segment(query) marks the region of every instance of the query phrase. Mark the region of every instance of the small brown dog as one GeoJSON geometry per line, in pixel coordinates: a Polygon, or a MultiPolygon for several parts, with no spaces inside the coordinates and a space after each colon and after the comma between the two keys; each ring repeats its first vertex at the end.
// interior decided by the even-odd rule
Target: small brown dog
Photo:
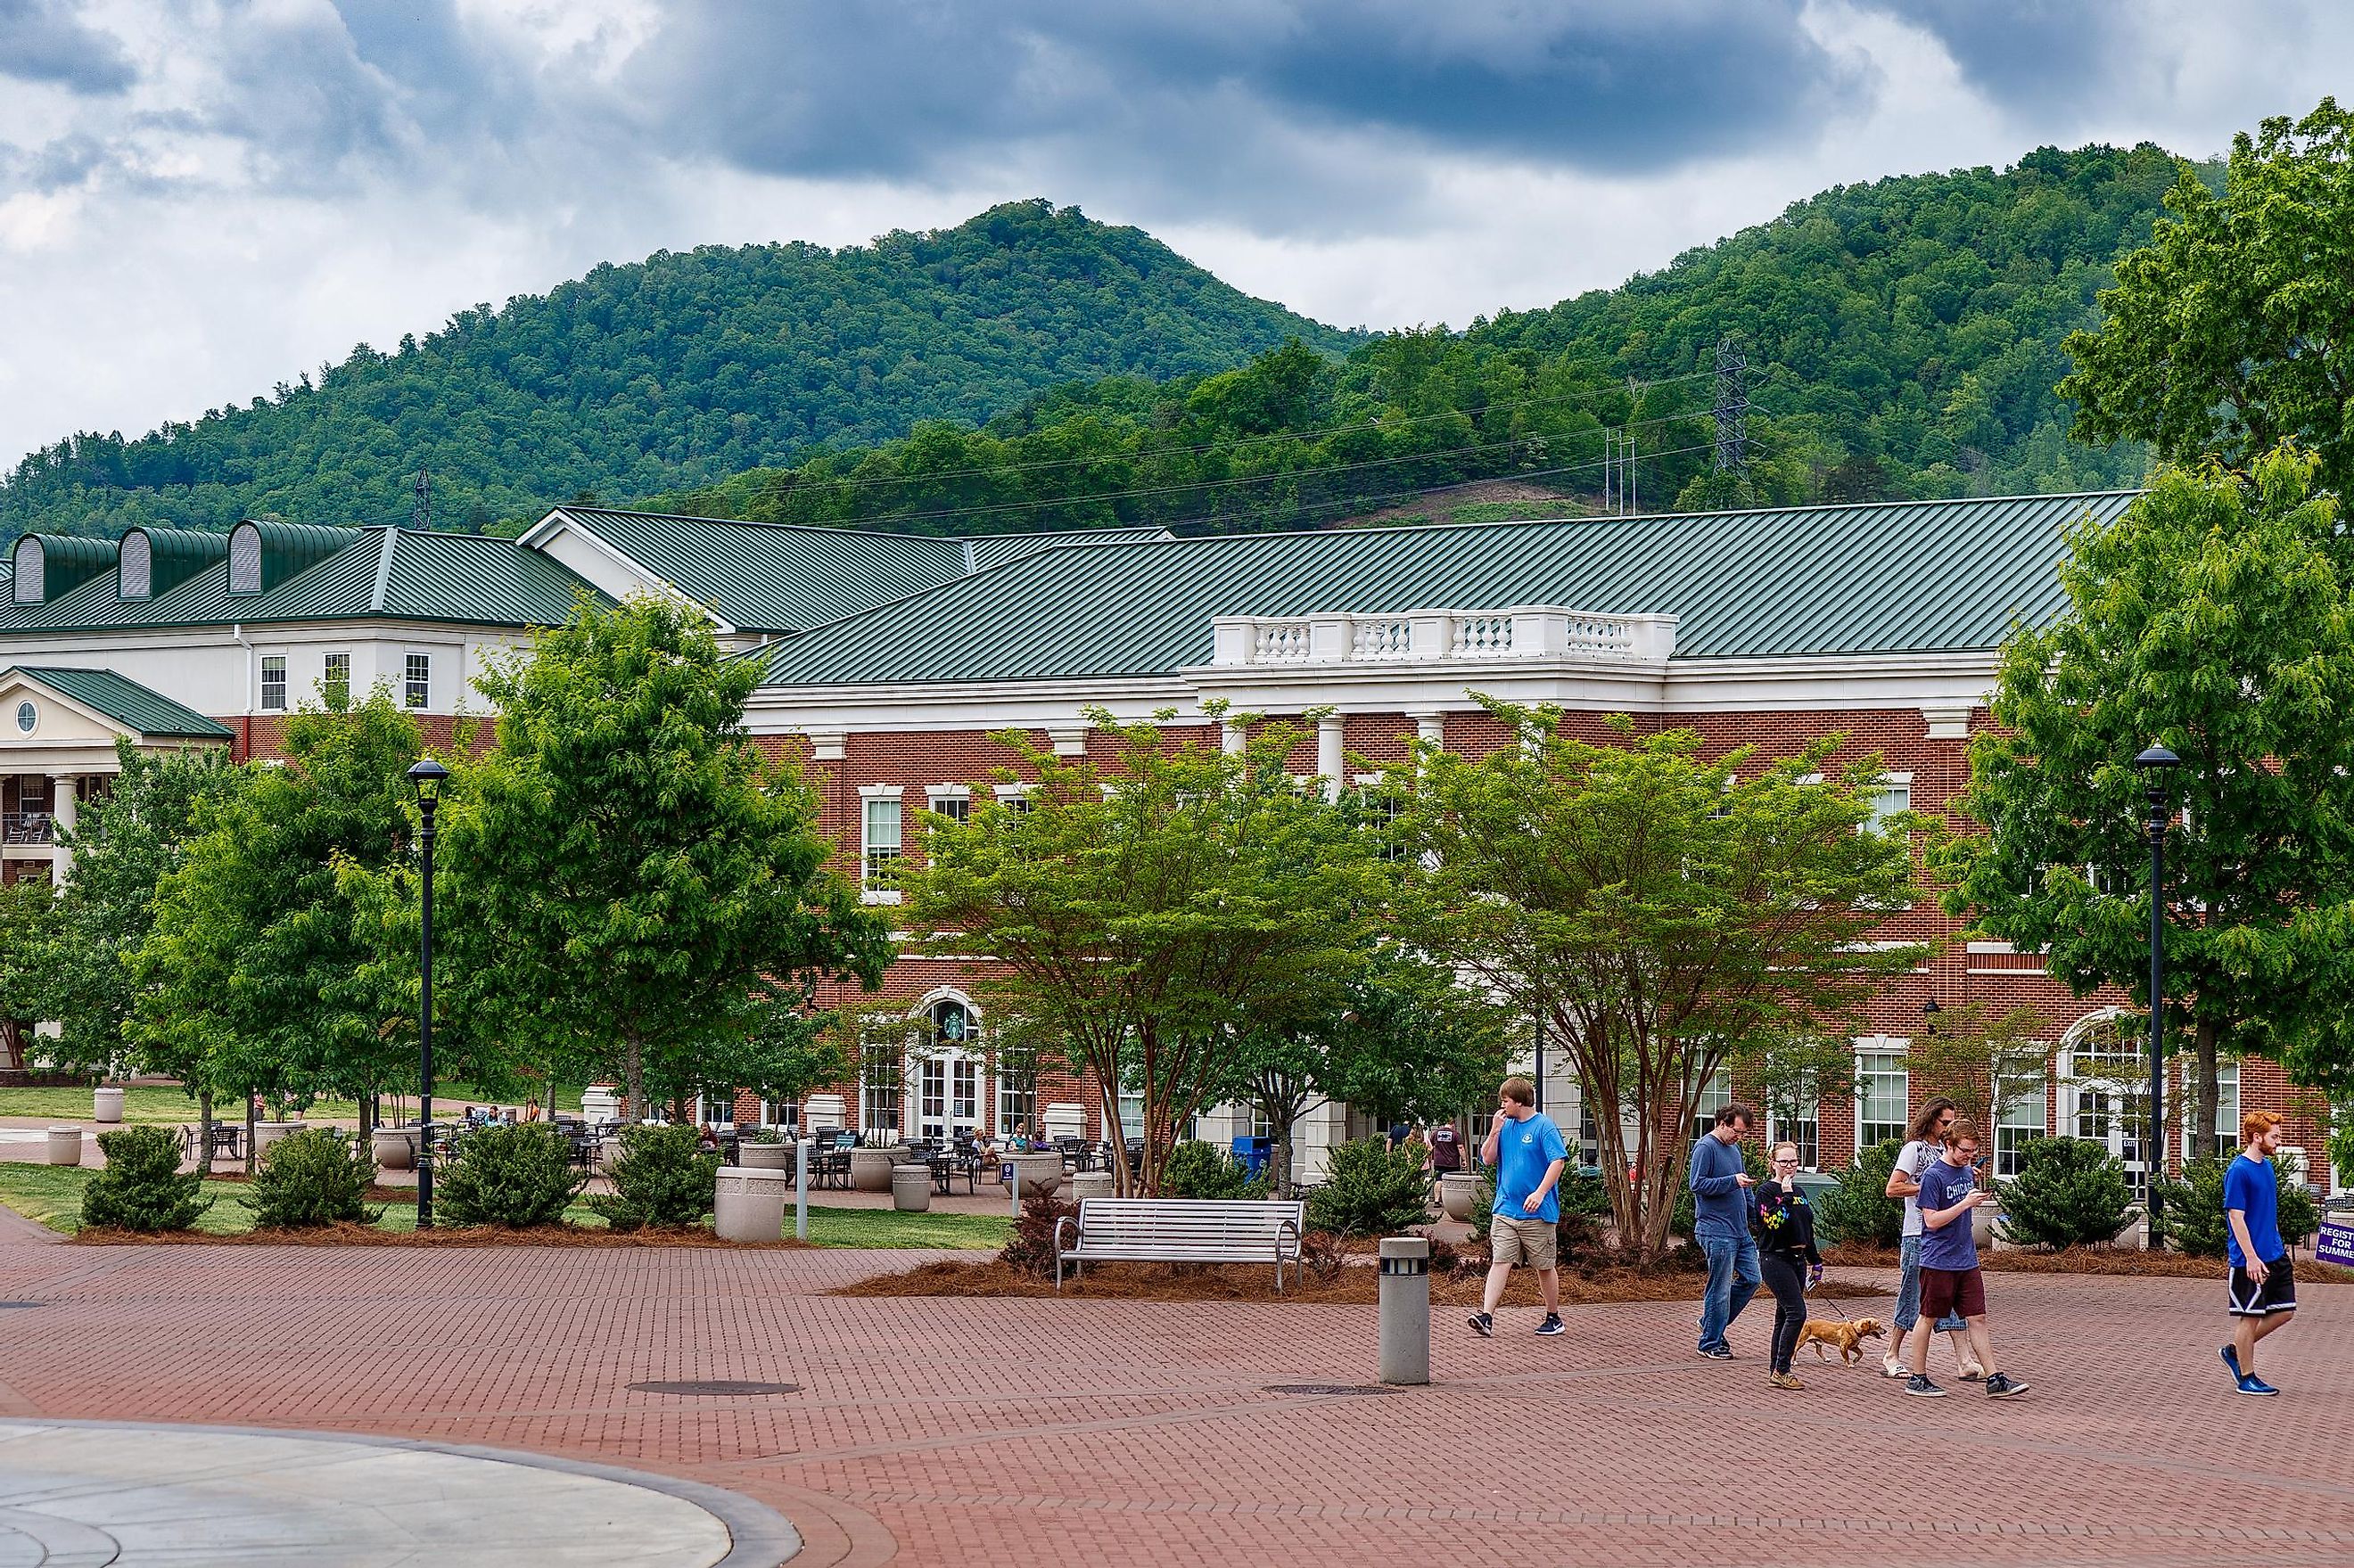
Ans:
{"type": "Polygon", "coordinates": [[[1867,1317],[1850,1320],[1808,1320],[1803,1327],[1797,1348],[1813,1343],[1819,1360],[1829,1361],[1827,1347],[1836,1347],[1843,1365],[1854,1365],[1863,1358],[1862,1340],[1874,1337],[1884,1337],[1885,1330],[1876,1319],[1867,1317]]]}

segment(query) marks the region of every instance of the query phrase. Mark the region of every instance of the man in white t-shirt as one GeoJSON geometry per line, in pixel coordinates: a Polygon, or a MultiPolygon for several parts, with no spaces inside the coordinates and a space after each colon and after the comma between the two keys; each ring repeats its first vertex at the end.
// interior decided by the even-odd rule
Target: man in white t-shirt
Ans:
{"type": "MultiPolygon", "coordinates": [[[[1884,1195],[1904,1202],[1900,1287],[1892,1319],[1892,1334],[1883,1362],[1884,1376],[1908,1378],[1912,1371],[1903,1348],[1908,1332],[1932,1333],[1930,1326],[1917,1327],[1921,1292],[1920,1255],[1925,1226],[1917,1202],[1922,1171],[1942,1154],[1941,1134],[1959,1115],[1955,1101],[1940,1097],[1926,1103],[1911,1126],[1909,1139],[1897,1156],[1884,1195]]],[[[1985,1375],[1967,1350],[1967,1324],[1958,1315],[1949,1314],[1934,1327],[1950,1333],[1959,1379],[1975,1382],[1985,1375]]]]}

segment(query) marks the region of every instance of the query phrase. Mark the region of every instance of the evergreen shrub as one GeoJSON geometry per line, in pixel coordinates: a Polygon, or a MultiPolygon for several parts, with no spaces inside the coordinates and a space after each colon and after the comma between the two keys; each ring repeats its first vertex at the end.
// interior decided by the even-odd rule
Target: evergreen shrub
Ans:
{"type": "Polygon", "coordinates": [[[336,1128],[314,1126],[279,1139],[265,1149],[251,1184],[252,1194],[240,1200],[255,1213],[257,1228],[302,1228],[345,1223],[375,1224],[383,1210],[367,1208],[365,1198],[375,1175],[375,1163],[356,1139],[336,1128]]]}
{"type": "Polygon", "coordinates": [[[1330,1151],[1327,1181],[1309,1195],[1307,1213],[1310,1228],[1346,1236],[1374,1236],[1397,1234],[1428,1220],[1427,1186],[1419,1144],[1410,1144],[1393,1152],[1382,1138],[1373,1137],[1342,1143],[1330,1151]]]}
{"type": "Polygon", "coordinates": [[[180,1172],[182,1156],[179,1137],[173,1129],[156,1126],[138,1126],[99,1134],[97,1140],[108,1163],[89,1181],[81,1198],[81,1222],[85,1226],[151,1233],[188,1229],[213,1203],[200,1196],[202,1172],[180,1172]]]}
{"type": "Polygon", "coordinates": [[[1892,1139],[1860,1150],[1835,1187],[1819,1194],[1813,1205],[1823,1240],[1893,1248],[1900,1245],[1903,1231],[1903,1202],[1885,1196],[1886,1188],[1903,1143],[1892,1139]]]}
{"type": "Polygon", "coordinates": [[[719,1155],[701,1151],[699,1129],[689,1124],[626,1127],[618,1134],[622,1151],[608,1171],[615,1192],[589,1198],[589,1205],[618,1233],[645,1228],[682,1228],[698,1224],[714,1211],[719,1155]]]}
{"type": "Polygon", "coordinates": [[[455,1225],[523,1228],[563,1224],[565,1211],[587,1185],[588,1175],[572,1167],[570,1142],[560,1131],[545,1124],[488,1127],[467,1133],[459,1142],[456,1156],[439,1192],[440,1216],[455,1225]]]}
{"type": "Polygon", "coordinates": [[[2122,1161],[2096,1141],[2069,1138],[2030,1139],[2022,1147],[2020,1171],[2003,1190],[2001,1231],[2005,1239],[2022,1245],[2057,1250],[2112,1241],[2126,1225],[2133,1197],[2122,1161]]]}
{"type": "Polygon", "coordinates": [[[1267,1182],[1251,1178],[1245,1164],[1228,1151],[1204,1141],[1186,1140],[1176,1144],[1164,1162],[1161,1183],[1165,1195],[1185,1199],[1237,1199],[1265,1196],[1267,1182]]]}

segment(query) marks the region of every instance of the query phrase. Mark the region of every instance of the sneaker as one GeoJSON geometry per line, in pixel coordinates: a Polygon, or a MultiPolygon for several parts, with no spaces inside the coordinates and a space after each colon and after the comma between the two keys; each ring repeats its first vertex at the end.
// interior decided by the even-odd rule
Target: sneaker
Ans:
{"type": "Polygon", "coordinates": [[[1548,1313],[1534,1331],[1539,1335],[1549,1336],[1559,1335],[1565,1332],[1565,1324],[1556,1313],[1548,1313]]]}
{"type": "Polygon", "coordinates": [[[1720,1361],[1734,1359],[1733,1354],[1727,1346],[1721,1345],[1699,1348],[1698,1353],[1703,1358],[1720,1361]]]}
{"type": "Polygon", "coordinates": [[[1909,1378],[1911,1374],[1909,1367],[1903,1362],[1893,1356],[1883,1357],[1883,1376],[1890,1379],[1899,1379],[1909,1378]]]}
{"type": "Polygon", "coordinates": [[[1903,1391],[1907,1395],[1922,1397],[1945,1397],[1946,1393],[1925,1375],[1914,1374],[1910,1376],[1903,1391]]]}
{"type": "Polygon", "coordinates": [[[2255,1396],[2276,1396],[2280,1392],[2276,1387],[2270,1385],[2253,1374],[2239,1377],[2235,1391],[2242,1394],[2255,1396]]]}
{"type": "Polygon", "coordinates": [[[2030,1384],[1999,1372],[1986,1379],[1986,1392],[1988,1397],[1999,1399],[2016,1397],[2028,1393],[2030,1384]]]}
{"type": "Polygon", "coordinates": [[[2234,1345],[2227,1344],[2221,1347],[2221,1358],[2227,1366],[2234,1379],[2235,1383],[2244,1381],[2246,1374],[2243,1372],[2234,1345]]]}
{"type": "Polygon", "coordinates": [[[1492,1338],[1494,1330],[1493,1315],[1484,1310],[1469,1314],[1468,1321],[1472,1330],[1482,1338],[1492,1338]]]}
{"type": "Polygon", "coordinates": [[[1805,1385],[1801,1380],[1793,1374],[1782,1372],[1769,1372],[1768,1383],[1770,1387],[1782,1390],[1803,1390],[1805,1385]]]}
{"type": "Polygon", "coordinates": [[[1974,1361],[1963,1363],[1957,1370],[1956,1374],[1958,1380],[1971,1383],[1986,1381],[1986,1374],[1982,1366],[1974,1361]]]}

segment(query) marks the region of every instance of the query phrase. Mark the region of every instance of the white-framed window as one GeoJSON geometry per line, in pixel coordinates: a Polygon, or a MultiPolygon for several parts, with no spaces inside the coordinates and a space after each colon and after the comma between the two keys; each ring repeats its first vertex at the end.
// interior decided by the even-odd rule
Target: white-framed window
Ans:
{"type": "Polygon", "coordinates": [[[2073,1027],[2060,1057],[2060,1127],[2062,1134],[2101,1143],[2124,1162],[2129,1175],[2137,1178],[2147,1170],[2144,1139],[2147,1129],[2149,1103],[2147,1058],[2138,1048],[2139,1041],[2121,1036],[2116,1013],[2094,1014],[2073,1027]]]}
{"type": "Polygon", "coordinates": [[[1000,783],[992,785],[992,799],[1012,812],[1025,812],[1032,809],[1031,792],[1034,786],[1026,782],[1000,783]]]}
{"type": "Polygon", "coordinates": [[[1892,832],[1892,820],[1911,810],[1912,775],[1908,772],[1886,773],[1862,793],[1871,814],[1864,826],[1867,831],[1884,833],[1892,832]]]}
{"type": "Polygon", "coordinates": [[[1712,1129],[1716,1112],[1732,1102],[1732,1087],[1729,1075],[1721,1066],[1698,1090],[1691,1104],[1691,1141],[1695,1142],[1712,1129]]]}
{"type": "Polygon", "coordinates": [[[939,1138],[945,1136],[948,1104],[949,1063],[936,1058],[928,1058],[919,1063],[919,1088],[917,1116],[917,1131],[924,1138],[939,1138]]]}
{"type": "Polygon", "coordinates": [[[2016,1177],[2021,1166],[2025,1143],[2048,1135],[2045,1087],[2041,1083],[2009,1096],[1999,1108],[1995,1131],[1994,1172],[1999,1178],[2016,1177]]]}
{"type": "Polygon", "coordinates": [[[860,1097],[860,1130],[896,1131],[901,1126],[906,1059],[902,1043],[890,1037],[867,1040],[861,1051],[860,1097]]]}
{"type": "Polygon", "coordinates": [[[696,1107],[696,1118],[698,1125],[707,1124],[716,1128],[733,1128],[736,1120],[736,1102],[732,1094],[727,1096],[698,1097],[696,1107]]]}
{"type": "Polygon", "coordinates": [[[801,1106],[799,1100],[764,1100],[759,1107],[759,1126],[781,1128],[792,1135],[798,1135],[801,1120],[801,1106]]]}
{"type": "Polygon", "coordinates": [[[405,656],[403,701],[406,708],[423,709],[429,705],[431,676],[431,656],[426,653],[411,652],[405,656]]]}
{"type": "Polygon", "coordinates": [[[1140,1139],[1143,1134],[1144,1098],[1140,1091],[1132,1093],[1123,1091],[1119,1097],[1119,1111],[1122,1139],[1140,1139]]]}
{"type": "Polygon", "coordinates": [[[1857,1150],[1885,1141],[1903,1139],[1907,1132],[1909,1115],[1909,1076],[1904,1041],[1873,1037],[1858,1042],[1855,1086],[1857,1103],[1857,1150]]]}
{"type": "Polygon", "coordinates": [[[264,712],[283,712],[287,705],[287,660],[285,655],[263,655],[260,661],[260,709],[264,712]]]}
{"type": "Polygon", "coordinates": [[[1789,1141],[1797,1146],[1802,1168],[1812,1171],[1819,1169],[1819,1105],[1810,1101],[1797,1107],[1794,1113],[1787,1117],[1768,1112],[1766,1136],[1768,1143],[1789,1141]]]}
{"type": "Polygon", "coordinates": [[[339,709],[348,706],[351,695],[351,654],[341,652],[323,654],[320,687],[323,703],[331,709],[339,709]]]}
{"type": "Polygon", "coordinates": [[[1016,1082],[1009,1075],[1001,1075],[998,1090],[997,1126],[1001,1136],[1006,1136],[1031,1124],[1036,1113],[1034,1092],[1029,1086],[1016,1082]]]}
{"type": "Polygon", "coordinates": [[[964,786],[941,785],[933,787],[927,793],[927,807],[933,813],[961,822],[969,821],[971,808],[970,789],[964,786]]]}
{"type": "Polygon", "coordinates": [[[862,879],[864,900],[869,903],[898,903],[900,891],[892,884],[904,852],[904,803],[896,786],[869,786],[862,788],[862,879]]]}

